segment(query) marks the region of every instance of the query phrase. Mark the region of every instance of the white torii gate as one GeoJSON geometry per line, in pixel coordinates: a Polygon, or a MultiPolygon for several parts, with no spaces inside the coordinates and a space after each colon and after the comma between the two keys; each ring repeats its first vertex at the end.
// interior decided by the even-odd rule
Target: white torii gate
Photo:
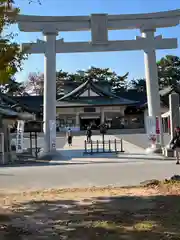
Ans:
{"type": "MultiPolygon", "coordinates": [[[[161,36],[155,36],[155,32],[157,28],[173,27],[178,25],[180,21],[180,8],[179,10],[145,14],[110,15],[104,14],[93,14],[90,16],[51,16],[39,16],[19,15],[17,20],[20,31],[29,32],[42,32],[44,36],[44,40],[39,40],[35,43],[26,43],[22,44],[22,49],[27,49],[28,53],[35,54],[45,54],[44,71],[44,112],[43,116],[44,124],[44,140],[45,138],[44,153],[51,154],[55,149],[51,141],[51,134],[56,137],[56,129],[54,128],[50,130],[51,121],[56,121],[56,53],[97,52],[120,51],[143,50],[144,52],[145,73],[147,90],[148,108],[148,115],[154,117],[161,117],[159,89],[158,84],[158,77],[155,49],[170,49],[177,48],[177,38],[164,38],[161,36]],[[64,39],[55,40],[58,32],[67,31],[87,31],[87,30],[91,31],[91,42],[64,42],[64,39]],[[119,30],[121,29],[140,29],[142,35],[135,38],[135,40],[124,40],[108,41],[108,30],[119,30]]],[[[163,142],[162,126],[161,127],[161,145],[163,142]]]]}

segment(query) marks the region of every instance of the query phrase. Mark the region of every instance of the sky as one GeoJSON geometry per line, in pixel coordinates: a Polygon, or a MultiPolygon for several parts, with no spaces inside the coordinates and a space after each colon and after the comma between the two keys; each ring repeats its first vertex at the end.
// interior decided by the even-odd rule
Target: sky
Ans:
{"type": "MultiPolygon", "coordinates": [[[[32,4],[28,4],[28,0],[15,0],[16,4],[21,8],[21,14],[53,16],[64,16],[87,15],[95,13],[120,14],[146,13],[180,9],[180,0],[41,0],[42,5],[40,5],[34,0],[32,4]]],[[[85,70],[92,66],[103,68],[110,68],[118,74],[123,75],[129,71],[129,80],[136,78],[144,78],[144,62],[143,51],[124,51],[122,52],[85,53],[61,54],[56,54],[57,65],[56,67],[57,71],[61,69],[65,71],[72,72],[79,70],[85,70]]],[[[15,76],[18,81],[27,81],[29,73],[36,72],[43,72],[44,66],[43,54],[34,55],[29,55],[28,59],[24,63],[22,71],[15,76]]],[[[159,29],[156,33],[156,35],[162,34],[165,37],[169,38],[174,37],[178,38],[179,47],[177,49],[163,50],[157,50],[157,60],[168,54],[180,56],[180,24],[179,26],[165,29],[159,29]]],[[[121,30],[119,31],[110,31],[109,36],[109,40],[129,40],[141,35],[140,30],[121,30]]],[[[64,38],[64,41],[90,41],[90,32],[61,32],[57,38],[64,38]]],[[[17,35],[16,39],[19,43],[36,41],[36,39],[43,39],[43,35],[40,33],[33,33],[19,32],[18,26],[13,26],[12,29],[17,35]]]]}

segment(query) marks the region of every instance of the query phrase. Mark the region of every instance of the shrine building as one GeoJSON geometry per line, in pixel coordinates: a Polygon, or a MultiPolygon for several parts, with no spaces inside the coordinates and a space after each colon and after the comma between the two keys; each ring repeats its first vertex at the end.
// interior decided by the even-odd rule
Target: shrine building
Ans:
{"type": "Polygon", "coordinates": [[[56,108],[57,116],[57,125],[62,131],[65,127],[69,126],[75,130],[84,130],[87,126],[91,125],[94,129],[98,128],[100,124],[106,122],[110,127],[117,128],[122,128],[125,124],[125,110],[128,106],[132,106],[136,104],[136,102],[116,95],[112,92],[108,83],[104,83],[103,86],[91,80],[88,80],[81,84],[71,91],[65,94],[57,100],[56,108]]]}

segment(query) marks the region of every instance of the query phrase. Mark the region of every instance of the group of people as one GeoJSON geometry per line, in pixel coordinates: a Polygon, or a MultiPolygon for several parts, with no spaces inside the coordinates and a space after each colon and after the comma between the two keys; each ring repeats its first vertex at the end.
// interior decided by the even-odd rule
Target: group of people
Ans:
{"type": "MultiPolygon", "coordinates": [[[[175,151],[176,159],[176,164],[180,164],[180,128],[179,126],[175,128],[175,133],[173,138],[170,142],[170,145],[171,149],[175,151]]],[[[67,133],[67,139],[69,146],[72,146],[72,141],[73,135],[72,137],[72,132],[71,128],[68,128],[67,133]]],[[[88,144],[89,143],[91,142],[92,132],[91,126],[88,126],[87,128],[86,135],[88,144]]],[[[105,127],[102,125],[100,128],[100,132],[103,133],[103,131],[106,132],[104,131],[105,127]]]]}
{"type": "MultiPolygon", "coordinates": [[[[67,137],[67,141],[70,147],[71,145],[72,147],[72,141],[73,137],[71,128],[68,128],[66,135],[67,137]]],[[[87,128],[86,135],[88,144],[89,143],[91,142],[92,132],[91,126],[88,126],[87,128]]]]}

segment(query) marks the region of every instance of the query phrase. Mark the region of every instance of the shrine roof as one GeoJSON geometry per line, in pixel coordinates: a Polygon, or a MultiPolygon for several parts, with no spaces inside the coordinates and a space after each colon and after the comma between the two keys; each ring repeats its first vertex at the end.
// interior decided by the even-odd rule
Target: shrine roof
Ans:
{"type": "Polygon", "coordinates": [[[180,94],[180,87],[176,85],[172,84],[173,85],[167,86],[167,87],[162,89],[162,90],[159,91],[160,96],[162,96],[163,97],[168,95],[174,92],[180,94]]]}
{"type": "Polygon", "coordinates": [[[10,108],[11,107],[5,106],[7,105],[0,104],[0,115],[7,117],[17,117],[18,115],[18,113],[10,108]]]}
{"type": "Polygon", "coordinates": [[[97,106],[118,106],[123,105],[121,106],[128,105],[135,105],[136,102],[125,99],[119,98],[110,98],[108,99],[104,97],[95,97],[93,98],[87,98],[74,100],[62,101],[57,101],[57,102],[56,106],[59,107],[80,107],[97,106]]]}
{"type": "Polygon", "coordinates": [[[24,103],[22,100],[24,97],[32,97],[30,96],[18,96],[16,97],[8,95],[9,94],[0,93],[0,98],[3,103],[4,108],[5,106],[12,110],[16,108],[16,107],[20,107],[22,110],[30,113],[34,112],[36,112],[34,113],[39,112],[39,108],[32,108],[32,107],[25,104],[24,103]]]}
{"type": "Polygon", "coordinates": [[[0,104],[0,114],[2,118],[6,120],[7,119],[18,120],[16,119],[23,120],[30,120],[34,119],[34,116],[33,115],[28,113],[29,114],[22,112],[18,112],[14,110],[10,107],[4,104],[0,104]]]}
{"type": "Polygon", "coordinates": [[[93,105],[101,106],[104,105],[133,105],[137,103],[138,102],[134,101],[118,96],[111,92],[99,87],[96,83],[91,80],[87,80],[79,86],[69,93],[65,95],[57,100],[57,106],[65,107],[70,106],[83,106],[88,105],[86,106],[93,105]]]}

